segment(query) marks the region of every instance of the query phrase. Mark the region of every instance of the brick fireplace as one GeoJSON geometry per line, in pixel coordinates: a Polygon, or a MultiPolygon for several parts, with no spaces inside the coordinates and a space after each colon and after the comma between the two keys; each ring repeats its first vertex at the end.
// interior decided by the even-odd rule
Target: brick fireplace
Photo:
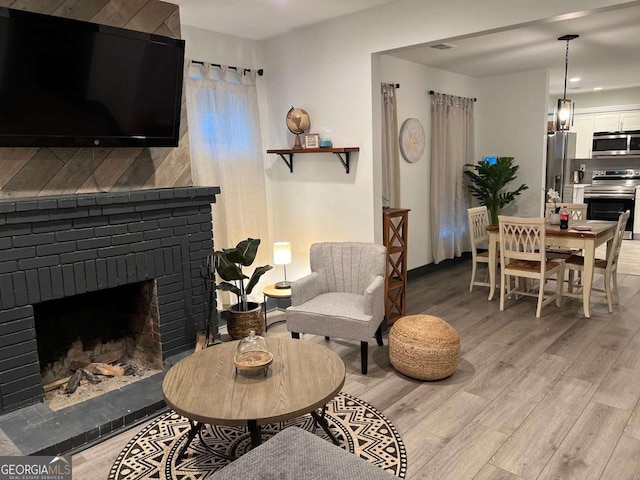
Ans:
{"type": "MultiPolygon", "coordinates": [[[[43,393],[34,317],[34,306],[48,301],[144,281],[155,280],[161,354],[163,359],[193,348],[196,330],[203,328],[205,316],[205,301],[200,271],[204,259],[213,248],[211,206],[220,191],[219,187],[181,187],[129,192],[116,192],[0,200],[0,412],[4,413],[42,401],[43,393]]],[[[214,333],[217,337],[217,321],[213,321],[214,333]]]]}

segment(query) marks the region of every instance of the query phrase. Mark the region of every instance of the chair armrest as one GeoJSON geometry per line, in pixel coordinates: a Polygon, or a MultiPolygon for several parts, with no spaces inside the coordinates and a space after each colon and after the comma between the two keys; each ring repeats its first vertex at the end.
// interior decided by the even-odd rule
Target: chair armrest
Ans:
{"type": "Polygon", "coordinates": [[[323,293],[321,285],[320,276],[317,272],[312,272],[312,273],[293,282],[291,286],[291,305],[294,306],[300,305],[317,296],[323,293]]]}
{"type": "Polygon", "coordinates": [[[364,313],[367,315],[373,315],[375,316],[384,315],[384,289],[385,281],[382,276],[378,275],[374,279],[364,292],[364,313]]]}

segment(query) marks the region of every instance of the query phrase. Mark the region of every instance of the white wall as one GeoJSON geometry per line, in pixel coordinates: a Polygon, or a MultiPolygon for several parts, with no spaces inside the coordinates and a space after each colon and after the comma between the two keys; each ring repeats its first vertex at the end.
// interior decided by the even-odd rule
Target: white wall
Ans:
{"type": "MultiPolygon", "coordinates": [[[[400,83],[400,88],[397,92],[398,129],[407,118],[418,118],[424,126],[426,137],[425,155],[417,162],[410,163],[401,158],[401,207],[411,209],[409,215],[408,268],[413,269],[433,262],[430,235],[430,169],[431,97],[429,90],[466,97],[477,97],[478,93],[477,79],[448,72],[386,55],[382,55],[380,73],[381,80],[388,83],[400,83]]],[[[381,104],[379,93],[376,103],[381,104]]],[[[374,109],[376,104],[374,99],[374,109]]]]}
{"type": "MultiPolygon", "coordinates": [[[[381,240],[380,123],[379,99],[380,61],[373,53],[422,43],[438,41],[551,17],[558,15],[626,2],[606,0],[542,0],[531,2],[458,0],[454,2],[429,2],[417,0],[403,0],[388,5],[332,20],[268,40],[258,46],[251,41],[217,34],[213,43],[209,36],[185,26],[182,35],[187,41],[187,55],[200,60],[264,68],[266,74],[258,85],[261,98],[267,103],[261,111],[264,148],[284,148],[292,146],[293,138],[285,127],[284,116],[292,105],[306,109],[311,114],[312,132],[330,131],[335,146],[357,146],[361,149],[352,162],[352,174],[346,175],[340,163],[329,154],[297,155],[294,160],[294,171],[292,175],[278,157],[265,155],[266,172],[272,197],[269,202],[273,228],[273,238],[292,241],[294,253],[293,264],[289,267],[291,279],[308,272],[308,250],[311,242],[327,240],[381,240]]],[[[546,113],[546,98],[541,104],[546,113]]]]}
{"type": "MultiPolygon", "coordinates": [[[[264,43],[269,132],[265,142],[269,148],[284,148],[292,145],[293,140],[284,125],[284,116],[291,105],[307,109],[311,116],[313,133],[324,128],[331,130],[335,146],[357,146],[361,149],[352,165],[352,174],[346,175],[341,165],[327,154],[299,155],[294,159],[294,174],[289,173],[280,160],[274,157],[267,159],[268,176],[273,185],[274,236],[291,240],[294,248],[294,259],[290,269],[293,279],[308,271],[308,249],[311,242],[326,240],[381,240],[381,185],[379,179],[380,147],[380,112],[373,91],[379,91],[380,72],[378,63],[370,54],[396,48],[454,37],[620,2],[585,0],[514,2],[508,0],[439,2],[405,0],[312,26],[268,40],[264,43]]],[[[542,154],[543,135],[534,152],[523,154],[509,149],[522,159],[542,154]]],[[[542,123],[546,120],[546,95],[538,101],[543,112],[542,123]]],[[[537,186],[541,185],[542,172],[538,173],[537,186]]]]}
{"type": "Polygon", "coordinates": [[[518,177],[509,185],[514,189],[524,182],[529,188],[518,197],[515,202],[504,209],[503,213],[509,215],[538,216],[542,214],[542,210],[546,147],[546,100],[548,96],[548,69],[541,69],[514,74],[479,79],[480,91],[476,108],[477,157],[486,155],[511,156],[519,166],[518,177]]]}
{"type": "MultiPolygon", "coordinates": [[[[607,107],[611,106],[616,107],[628,105],[632,105],[636,106],[640,104],[640,87],[623,89],[596,91],[580,93],[573,92],[567,95],[576,105],[576,115],[585,110],[601,107],[607,107]]],[[[549,97],[549,112],[554,112],[557,102],[557,97],[549,97]]]]}

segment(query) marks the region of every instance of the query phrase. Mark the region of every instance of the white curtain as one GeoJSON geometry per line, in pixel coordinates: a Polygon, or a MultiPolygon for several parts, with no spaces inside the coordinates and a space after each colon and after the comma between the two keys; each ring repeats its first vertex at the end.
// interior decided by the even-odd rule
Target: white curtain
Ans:
{"type": "Polygon", "coordinates": [[[398,129],[396,99],[396,88],[394,84],[382,83],[382,174],[383,196],[387,201],[389,207],[400,208],[400,171],[398,129]]]}
{"type": "Polygon", "coordinates": [[[462,252],[470,250],[470,246],[466,216],[467,208],[467,191],[463,172],[465,164],[473,163],[474,154],[473,150],[474,140],[473,105],[475,100],[437,93],[432,96],[431,119],[431,151],[430,206],[431,220],[430,224],[432,253],[435,264],[443,260],[461,256],[462,252]]]}
{"type": "MultiPolygon", "coordinates": [[[[257,94],[255,84],[255,71],[243,76],[232,69],[187,61],[186,85],[192,176],[195,185],[220,186],[221,192],[212,206],[214,245],[216,250],[233,247],[240,241],[250,237],[261,239],[256,260],[245,272],[250,275],[255,267],[271,263],[271,244],[268,232],[265,175],[259,119],[257,94]]],[[[256,287],[252,295],[254,299],[260,298],[261,287],[256,287]]]]}

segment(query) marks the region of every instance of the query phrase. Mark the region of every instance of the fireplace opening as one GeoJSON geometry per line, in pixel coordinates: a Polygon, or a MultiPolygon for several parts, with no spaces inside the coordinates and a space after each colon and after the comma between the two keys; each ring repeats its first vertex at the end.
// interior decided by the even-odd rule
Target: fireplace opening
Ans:
{"type": "Polygon", "coordinates": [[[35,331],[43,386],[45,387],[45,402],[54,410],[79,402],[161,371],[162,361],[155,280],[150,280],[34,304],[35,331]],[[82,387],[75,394],[65,395],[61,389],[48,389],[70,377],[77,369],[94,367],[99,364],[125,368],[126,375],[99,377],[100,383],[81,382],[82,387]]]}

